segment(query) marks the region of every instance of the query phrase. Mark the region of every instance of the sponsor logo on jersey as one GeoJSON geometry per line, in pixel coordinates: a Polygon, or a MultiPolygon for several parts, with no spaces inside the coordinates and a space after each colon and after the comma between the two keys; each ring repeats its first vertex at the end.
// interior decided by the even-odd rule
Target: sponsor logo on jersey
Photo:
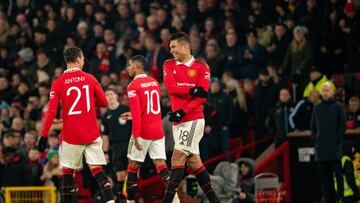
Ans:
{"type": "Polygon", "coordinates": [[[196,75],[196,70],[192,69],[189,69],[188,72],[188,76],[191,77],[195,77],[196,75]]]}
{"type": "Polygon", "coordinates": [[[128,97],[131,98],[136,96],[136,91],[135,90],[131,90],[129,91],[128,92],[128,97]]]}

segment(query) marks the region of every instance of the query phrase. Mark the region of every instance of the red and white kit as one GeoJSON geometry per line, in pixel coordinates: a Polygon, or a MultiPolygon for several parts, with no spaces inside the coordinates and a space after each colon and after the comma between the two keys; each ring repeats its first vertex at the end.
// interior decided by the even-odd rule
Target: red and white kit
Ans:
{"type": "Polygon", "coordinates": [[[131,160],[143,162],[148,151],[150,156],[153,159],[166,159],[165,153],[164,132],[162,125],[160,97],[160,85],[155,79],[144,74],[136,75],[132,82],[128,86],[127,92],[129,101],[130,109],[132,116],[132,137],[129,143],[128,152],[128,156],[131,160]],[[140,144],[143,148],[142,152],[137,150],[134,145],[134,138],[138,138],[140,144]]]}
{"type": "Polygon", "coordinates": [[[67,70],[58,79],[53,82],[50,93],[48,111],[47,111],[42,132],[42,136],[47,136],[56,114],[60,103],[62,109],[61,113],[61,117],[63,121],[62,138],[62,149],[60,152],[60,163],[64,166],[71,168],[81,168],[82,164],[82,158],[84,151],[86,159],[89,164],[106,164],[105,158],[99,155],[103,153],[101,148],[102,142],[100,137],[100,133],[97,122],[95,108],[98,107],[107,107],[107,100],[101,87],[97,80],[91,75],[82,71],[81,69],[76,68],[67,70]],[[73,158],[70,161],[69,156],[73,158]]]}
{"type": "Polygon", "coordinates": [[[169,92],[172,111],[176,111],[182,109],[185,113],[184,118],[178,123],[173,123],[173,133],[175,144],[175,148],[182,151],[187,154],[199,154],[199,150],[198,145],[203,135],[204,123],[204,118],[202,104],[206,102],[206,98],[202,98],[191,96],[189,93],[190,88],[197,86],[201,86],[207,91],[209,90],[210,82],[210,69],[206,63],[193,57],[192,56],[191,60],[184,64],[172,59],[166,61],[163,68],[164,82],[167,88],[168,94],[169,92]]]}

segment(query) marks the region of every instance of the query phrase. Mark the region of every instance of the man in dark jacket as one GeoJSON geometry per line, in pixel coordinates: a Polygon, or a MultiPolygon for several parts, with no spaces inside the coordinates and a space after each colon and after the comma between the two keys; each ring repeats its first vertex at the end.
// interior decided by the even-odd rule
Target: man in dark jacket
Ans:
{"type": "Polygon", "coordinates": [[[25,159],[16,153],[16,149],[12,147],[5,147],[2,149],[2,153],[4,157],[4,162],[2,165],[0,162],[0,186],[23,186],[30,185],[31,181],[31,171],[27,168],[25,163],[25,159]]]}
{"type": "Polygon", "coordinates": [[[346,123],[344,107],[334,100],[334,92],[330,83],[326,81],[322,87],[322,95],[323,101],[315,106],[312,116],[311,123],[311,130],[313,139],[315,143],[315,159],[319,164],[321,183],[322,199],[323,197],[324,202],[336,202],[343,199],[344,188],[341,164],[342,152],[342,140],[345,133],[345,123],[346,123]],[[337,196],[336,194],[334,186],[334,173],[337,184],[337,196]]]}
{"type": "MultiPolygon", "coordinates": [[[[255,138],[260,139],[267,135],[267,131],[265,123],[267,117],[278,100],[279,90],[277,85],[271,80],[267,69],[261,69],[259,75],[259,80],[257,86],[256,84],[255,93],[255,138]]],[[[264,149],[263,147],[257,147],[256,154],[260,154],[264,149]]]]}
{"type": "Polygon", "coordinates": [[[210,88],[210,93],[208,97],[208,101],[205,109],[209,112],[204,113],[208,115],[206,120],[205,133],[209,135],[209,146],[211,150],[209,152],[210,157],[223,153],[229,150],[229,127],[231,123],[233,115],[234,110],[234,106],[231,99],[228,95],[221,91],[220,86],[219,80],[216,78],[212,78],[210,88]]]}
{"type": "Polygon", "coordinates": [[[320,93],[315,89],[313,89],[310,93],[309,97],[303,99],[298,102],[289,117],[289,122],[290,126],[293,131],[301,131],[310,130],[310,121],[314,106],[315,105],[320,101],[320,93]]]}
{"type": "Polygon", "coordinates": [[[290,131],[289,116],[291,113],[293,109],[293,107],[291,103],[291,95],[289,90],[284,88],[280,92],[279,97],[279,101],[274,108],[267,119],[266,123],[267,127],[269,130],[270,134],[274,135],[274,143],[276,148],[280,146],[286,139],[286,134],[290,131]]]}

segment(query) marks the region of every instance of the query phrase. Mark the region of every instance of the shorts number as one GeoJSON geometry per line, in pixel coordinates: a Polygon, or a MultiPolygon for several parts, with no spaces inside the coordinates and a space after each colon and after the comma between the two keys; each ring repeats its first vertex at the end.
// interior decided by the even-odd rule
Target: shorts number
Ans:
{"type": "Polygon", "coordinates": [[[156,115],[157,114],[159,114],[161,110],[160,103],[160,98],[159,93],[155,90],[150,90],[152,91],[147,90],[144,92],[147,97],[147,114],[150,114],[150,112],[156,115]],[[154,102],[156,105],[157,109],[155,110],[154,102]]]}
{"type": "MultiPolygon", "coordinates": [[[[82,112],[81,110],[75,111],[74,110],[75,107],[79,101],[81,97],[81,91],[78,87],[74,86],[72,86],[67,90],[66,95],[68,96],[70,95],[72,90],[74,90],[77,94],[76,98],[74,102],[71,106],[70,111],[69,109],[68,115],[74,115],[81,114],[82,112]]],[[[89,85],[83,85],[82,88],[85,89],[86,102],[87,112],[91,111],[90,110],[90,104],[89,89],[89,85]]]]}

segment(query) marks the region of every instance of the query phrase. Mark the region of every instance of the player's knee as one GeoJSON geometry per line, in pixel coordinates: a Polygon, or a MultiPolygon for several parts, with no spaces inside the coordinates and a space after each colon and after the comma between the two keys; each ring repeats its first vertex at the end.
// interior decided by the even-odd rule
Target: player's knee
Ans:
{"type": "Polygon", "coordinates": [[[161,159],[154,159],[153,162],[156,167],[163,165],[167,165],[166,164],[165,160],[161,159]]]}
{"type": "Polygon", "coordinates": [[[173,153],[171,161],[172,163],[172,165],[179,165],[184,164],[187,158],[186,154],[185,154],[182,152],[177,150],[176,149],[173,153]]]}
{"type": "Polygon", "coordinates": [[[136,161],[129,160],[128,165],[128,167],[135,168],[139,168],[140,164],[136,161]]]}
{"type": "Polygon", "coordinates": [[[127,171],[123,170],[125,171],[120,171],[116,172],[116,176],[118,181],[124,181],[125,180],[127,175],[127,171]]]}

